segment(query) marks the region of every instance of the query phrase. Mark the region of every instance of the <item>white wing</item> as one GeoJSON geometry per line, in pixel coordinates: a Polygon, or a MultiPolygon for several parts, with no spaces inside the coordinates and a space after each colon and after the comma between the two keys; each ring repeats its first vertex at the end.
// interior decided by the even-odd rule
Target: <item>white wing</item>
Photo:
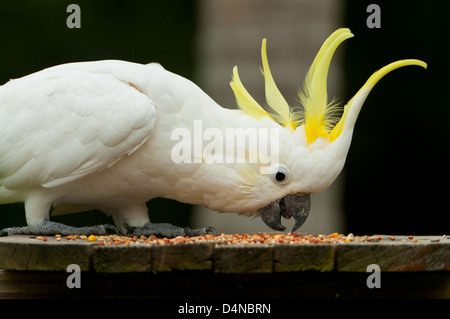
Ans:
{"type": "Polygon", "coordinates": [[[113,71],[108,72],[108,61],[69,64],[44,70],[16,80],[11,81],[0,87],[0,184],[9,189],[19,189],[41,185],[45,187],[54,187],[77,179],[112,165],[125,156],[130,154],[140,147],[149,137],[156,119],[156,109],[151,100],[139,89],[139,84],[128,80],[133,77],[129,71],[125,79],[118,78],[117,74],[125,74],[125,71],[115,72],[119,68],[127,68],[128,62],[110,61],[113,71]],[[101,68],[95,67],[98,62],[101,68]]]}

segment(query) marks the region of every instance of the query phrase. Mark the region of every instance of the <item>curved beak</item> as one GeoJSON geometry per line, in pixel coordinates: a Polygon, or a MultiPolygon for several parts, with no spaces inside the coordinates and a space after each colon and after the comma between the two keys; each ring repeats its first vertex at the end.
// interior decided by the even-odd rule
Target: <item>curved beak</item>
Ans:
{"type": "Polygon", "coordinates": [[[281,216],[287,219],[291,217],[295,218],[295,224],[292,230],[294,232],[303,225],[307,218],[310,210],[310,194],[290,194],[258,210],[259,214],[266,225],[275,230],[282,231],[287,230],[281,223],[281,216]]]}

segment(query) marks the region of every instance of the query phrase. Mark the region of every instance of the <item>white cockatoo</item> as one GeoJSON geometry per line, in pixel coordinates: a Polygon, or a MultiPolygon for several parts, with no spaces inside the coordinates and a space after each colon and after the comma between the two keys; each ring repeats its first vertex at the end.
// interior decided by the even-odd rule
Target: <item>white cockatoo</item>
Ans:
{"type": "Polygon", "coordinates": [[[412,59],[394,62],[375,72],[344,108],[341,117],[337,116],[337,107],[327,101],[327,75],[332,56],[341,42],[353,36],[349,29],[342,28],[334,32],[325,42],[314,60],[299,94],[302,107],[290,108],[278,89],[270,72],[266,51],[266,39],[262,44],[262,70],[265,80],[267,107],[261,107],[243,87],[235,66],[231,83],[239,108],[235,110],[222,108],[192,82],[166,70],[156,62],[146,65],[116,60],[70,63],[49,68],[9,82],[0,87],[0,203],[24,202],[27,226],[7,228],[1,231],[1,235],[24,234],[101,234],[117,231],[124,233],[164,236],[193,235],[214,232],[212,227],[197,229],[183,228],[168,224],[152,224],[149,219],[146,202],[152,198],[161,197],[204,206],[216,211],[260,216],[270,228],[282,231],[281,217],[295,217],[294,231],[304,223],[310,208],[310,194],[324,190],[333,182],[343,168],[357,117],[362,105],[372,88],[384,75],[399,67],[410,65],[427,66],[424,62],[412,59]],[[104,225],[77,228],[50,221],[50,214],[72,213],[96,209],[111,215],[116,226],[104,225]]]}

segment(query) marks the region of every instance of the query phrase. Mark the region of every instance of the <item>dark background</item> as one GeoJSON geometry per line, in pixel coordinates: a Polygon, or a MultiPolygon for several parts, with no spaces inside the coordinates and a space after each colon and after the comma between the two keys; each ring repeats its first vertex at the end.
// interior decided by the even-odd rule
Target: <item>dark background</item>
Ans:
{"type": "Polygon", "coordinates": [[[448,139],[450,112],[447,80],[450,69],[448,54],[450,34],[449,3],[444,1],[349,1],[346,9],[345,24],[357,36],[348,41],[344,69],[347,73],[347,97],[351,98],[374,71],[396,60],[411,58],[421,59],[429,65],[427,70],[414,66],[408,66],[394,71],[381,80],[369,95],[362,109],[355,128],[353,140],[347,159],[345,173],[345,205],[347,230],[364,234],[384,233],[389,234],[450,234],[448,199],[449,183],[449,143],[448,139]],[[381,29],[367,29],[365,21],[369,14],[360,14],[366,11],[368,3],[378,3],[381,8],[381,29]],[[367,68],[368,64],[374,69],[367,68]]]}
{"type": "MultiPolygon", "coordinates": [[[[428,65],[428,71],[414,65],[396,70],[381,80],[372,91],[363,107],[356,125],[345,168],[345,194],[346,230],[355,234],[449,234],[447,197],[449,174],[447,155],[449,149],[447,140],[450,115],[447,79],[450,71],[448,59],[449,5],[444,1],[363,1],[350,0],[341,2],[344,6],[342,25],[350,28],[358,36],[345,43],[346,91],[342,100],[349,100],[376,69],[396,60],[408,58],[423,59],[428,65]],[[368,3],[378,3],[381,8],[381,29],[369,29],[366,25],[368,3]]],[[[120,1],[116,0],[76,1],[19,1],[2,2],[0,9],[0,83],[55,65],[68,62],[107,59],[120,59],[143,63],[159,61],[165,68],[188,78],[192,78],[195,67],[194,41],[196,29],[197,2],[188,0],[172,1],[120,1]],[[81,6],[81,29],[68,29],[66,8],[71,2],[81,6]]],[[[152,222],[170,222],[183,226],[189,224],[189,205],[160,199],[149,202],[152,222]]],[[[0,228],[26,225],[22,204],[0,205],[0,228]]],[[[56,217],[52,219],[79,226],[113,221],[102,214],[97,212],[56,217]]]]}

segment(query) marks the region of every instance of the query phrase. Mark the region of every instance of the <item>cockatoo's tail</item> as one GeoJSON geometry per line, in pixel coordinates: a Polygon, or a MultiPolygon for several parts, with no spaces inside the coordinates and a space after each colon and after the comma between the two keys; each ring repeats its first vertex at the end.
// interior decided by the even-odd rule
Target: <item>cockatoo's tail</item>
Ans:
{"type": "MultiPolygon", "coordinates": [[[[263,108],[247,91],[241,82],[238,73],[237,67],[234,67],[232,80],[230,84],[235,95],[238,106],[244,113],[257,119],[268,117],[294,134],[297,130],[302,131],[297,136],[305,140],[297,144],[304,145],[311,152],[317,149],[316,144],[321,150],[330,149],[334,144],[333,151],[326,152],[320,157],[316,155],[314,162],[329,162],[331,157],[337,158],[336,163],[342,162],[342,166],[337,164],[327,172],[322,172],[320,180],[316,178],[316,184],[329,185],[337,176],[342,168],[350,144],[351,136],[359,112],[367,96],[376,83],[389,72],[403,66],[416,65],[426,68],[426,63],[413,59],[401,60],[390,64],[375,72],[358,92],[345,106],[343,112],[333,102],[328,102],[327,95],[327,76],[332,57],[338,46],[345,40],[354,36],[348,28],[341,28],[332,33],[321,47],[306,76],[303,86],[299,91],[299,96],[302,107],[290,107],[280,92],[275,83],[268,64],[266,48],[266,38],[262,42],[262,70],[265,80],[265,87],[267,107],[263,108]],[[349,138],[339,139],[343,135],[349,136],[349,138]],[[338,114],[343,114],[339,119],[338,114]]],[[[282,211],[286,209],[284,198],[259,210],[260,215],[270,227],[280,230],[284,228],[279,222],[282,211]]],[[[305,194],[311,193],[320,188],[315,186],[314,190],[306,190],[297,197],[299,203],[301,203],[302,218],[298,217],[304,221],[309,213],[304,211],[305,206],[309,211],[309,199],[305,200],[305,194]]],[[[299,221],[293,229],[300,227],[299,221]]],[[[291,212],[290,216],[296,216],[291,212]]]]}

